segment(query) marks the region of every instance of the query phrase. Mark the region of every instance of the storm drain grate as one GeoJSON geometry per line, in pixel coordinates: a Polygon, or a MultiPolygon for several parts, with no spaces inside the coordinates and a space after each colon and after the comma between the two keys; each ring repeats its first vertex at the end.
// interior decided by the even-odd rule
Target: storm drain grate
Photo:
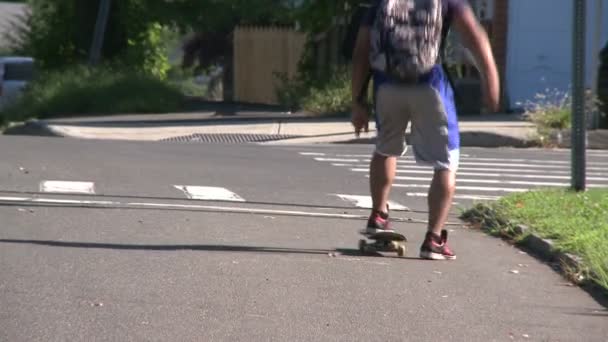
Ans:
{"type": "Polygon", "coordinates": [[[192,134],[190,135],[173,137],[159,140],[165,142],[174,142],[207,143],[236,143],[259,142],[265,142],[302,137],[298,135],[261,134],[228,134],[216,133],[214,134],[192,134]]]}

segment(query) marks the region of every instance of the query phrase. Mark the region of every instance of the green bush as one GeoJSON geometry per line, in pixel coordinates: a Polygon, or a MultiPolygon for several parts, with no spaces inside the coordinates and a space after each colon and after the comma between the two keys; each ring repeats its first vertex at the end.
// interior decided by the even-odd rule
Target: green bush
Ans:
{"type": "Polygon", "coordinates": [[[334,69],[326,79],[317,79],[300,75],[295,79],[289,80],[283,75],[278,75],[279,83],[277,94],[280,104],[294,110],[304,110],[319,115],[326,115],[343,114],[350,111],[351,101],[351,74],[349,68],[343,66],[334,69]]]}
{"type": "Polygon", "coordinates": [[[349,73],[337,73],[325,84],[316,87],[312,87],[309,94],[304,98],[302,106],[306,110],[315,114],[340,114],[348,112],[350,109],[352,101],[351,88],[351,78],[349,73]]]}
{"type": "MultiPolygon", "coordinates": [[[[28,0],[32,13],[19,19],[17,36],[12,39],[13,48],[20,54],[34,57],[43,70],[59,69],[86,62],[88,59],[99,7],[99,0],[92,1],[70,0],[28,0]]],[[[112,2],[103,44],[102,60],[116,62],[160,78],[164,78],[169,68],[167,46],[171,34],[175,33],[167,21],[161,21],[162,7],[152,6],[149,0],[123,0],[112,2]]]]}
{"type": "Polygon", "coordinates": [[[34,81],[30,85],[23,96],[0,112],[0,117],[7,121],[20,121],[30,118],[49,118],[63,116],[90,114],[147,113],[159,113],[177,111],[182,107],[183,95],[177,86],[140,72],[128,71],[115,67],[103,67],[93,68],[82,66],[76,66],[68,69],[43,73],[34,81]]]}

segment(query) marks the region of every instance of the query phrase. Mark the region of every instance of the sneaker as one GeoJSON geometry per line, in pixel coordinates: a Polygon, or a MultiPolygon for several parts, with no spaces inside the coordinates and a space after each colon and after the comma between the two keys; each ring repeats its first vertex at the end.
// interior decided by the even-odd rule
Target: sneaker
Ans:
{"type": "Polygon", "coordinates": [[[379,212],[377,211],[373,211],[369,218],[365,232],[367,234],[374,234],[382,232],[395,232],[391,227],[389,220],[388,213],[379,212]]]}
{"type": "Polygon", "coordinates": [[[446,230],[442,230],[441,236],[437,236],[431,232],[427,232],[426,237],[421,247],[420,252],[420,257],[424,259],[439,260],[452,260],[456,259],[456,255],[454,253],[448,246],[447,242],[448,234],[446,230]]]}

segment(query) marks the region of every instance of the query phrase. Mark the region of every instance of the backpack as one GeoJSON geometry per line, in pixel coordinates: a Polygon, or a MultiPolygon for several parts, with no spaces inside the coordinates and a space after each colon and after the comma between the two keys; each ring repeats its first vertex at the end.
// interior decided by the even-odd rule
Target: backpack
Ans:
{"type": "Polygon", "coordinates": [[[421,76],[429,72],[438,62],[442,38],[443,20],[443,0],[380,0],[374,23],[371,29],[371,40],[370,61],[372,69],[383,72],[389,77],[396,80],[406,82],[414,82],[421,76]]]}

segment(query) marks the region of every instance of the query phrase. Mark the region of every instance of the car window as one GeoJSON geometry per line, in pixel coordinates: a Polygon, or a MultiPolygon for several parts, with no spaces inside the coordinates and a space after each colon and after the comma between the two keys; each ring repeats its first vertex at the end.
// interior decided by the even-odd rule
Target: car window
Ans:
{"type": "Polygon", "coordinates": [[[34,64],[27,62],[22,62],[20,63],[8,63],[4,65],[4,77],[3,77],[5,81],[28,81],[32,79],[34,74],[34,64]]]}

